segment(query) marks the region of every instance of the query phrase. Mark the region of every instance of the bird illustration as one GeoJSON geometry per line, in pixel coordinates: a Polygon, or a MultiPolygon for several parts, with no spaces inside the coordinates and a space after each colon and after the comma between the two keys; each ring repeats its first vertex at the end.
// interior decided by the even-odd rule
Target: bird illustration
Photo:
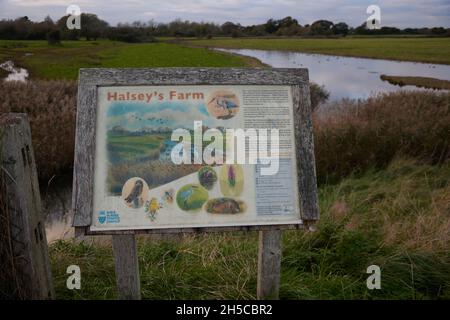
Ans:
{"type": "Polygon", "coordinates": [[[180,197],[184,200],[183,201],[185,207],[187,206],[187,202],[190,198],[192,195],[195,189],[199,187],[192,185],[186,190],[180,193],[180,197]]]}
{"type": "Polygon", "coordinates": [[[129,194],[125,199],[125,200],[128,204],[132,204],[134,208],[135,208],[139,207],[140,203],[140,197],[143,191],[143,181],[141,180],[136,180],[134,186],[129,194]]]}
{"type": "Polygon", "coordinates": [[[232,101],[227,99],[227,97],[223,96],[216,96],[218,97],[214,97],[210,102],[216,101],[216,108],[221,108],[224,110],[229,112],[229,115],[233,114],[231,110],[238,107],[239,106],[232,101]]]}

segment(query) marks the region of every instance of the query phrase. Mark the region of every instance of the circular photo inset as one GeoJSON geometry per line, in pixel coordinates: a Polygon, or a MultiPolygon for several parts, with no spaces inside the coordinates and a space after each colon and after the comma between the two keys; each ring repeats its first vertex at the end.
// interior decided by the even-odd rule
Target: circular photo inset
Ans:
{"type": "Polygon", "coordinates": [[[217,175],[215,171],[212,167],[208,166],[206,166],[201,168],[198,172],[198,176],[200,184],[205,188],[209,190],[213,188],[214,185],[217,180],[217,175]]]}
{"type": "Polygon", "coordinates": [[[219,198],[212,199],[207,202],[205,206],[208,213],[225,214],[235,214],[245,212],[246,206],[243,201],[237,200],[230,198],[223,197],[219,198]]]}
{"type": "Polygon", "coordinates": [[[207,190],[198,184],[189,184],[180,188],[177,193],[176,198],[177,205],[184,211],[194,211],[199,210],[208,199],[208,194],[207,190]]]}
{"type": "Polygon", "coordinates": [[[239,101],[235,93],[227,90],[219,90],[214,92],[208,97],[207,104],[207,109],[209,114],[214,117],[218,119],[226,120],[232,118],[238,113],[240,105],[239,101]]]}
{"type": "Polygon", "coordinates": [[[147,200],[148,196],[149,188],[146,182],[142,179],[138,177],[134,177],[127,180],[122,189],[122,198],[127,206],[134,209],[141,208],[147,200]]]}
{"type": "Polygon", "coordinates": [[[240,165],[236,164],[232,164],[230,165],[223,165],[220,170],[219,177],[219,181],[220,187],[222,194],[228,197],[240,196],[243,190],[244,186],[244,173],[243,169],[240,165]]]}

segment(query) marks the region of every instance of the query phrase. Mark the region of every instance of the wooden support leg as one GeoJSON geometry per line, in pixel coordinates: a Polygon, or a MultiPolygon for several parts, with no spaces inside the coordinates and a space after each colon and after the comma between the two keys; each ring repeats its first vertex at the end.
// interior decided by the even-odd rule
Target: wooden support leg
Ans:
{"type": "Polygon", "coordinates": [[[278,230],[259,231],[259,242],[258,265],[257,292],[257,299],[278,299],[279,295],[280,274],[281,264],[281,240],[282,232],[278,230]]]}
{"type": "Polygon", "coordinates": [[[117,282],[118,298],[121,300],[140,300],[141,298],[140,281],[138,261],[135,234],[126,234],[124,235],[113,235],[113,247],[115,262],[115,269],[117,282]]]}

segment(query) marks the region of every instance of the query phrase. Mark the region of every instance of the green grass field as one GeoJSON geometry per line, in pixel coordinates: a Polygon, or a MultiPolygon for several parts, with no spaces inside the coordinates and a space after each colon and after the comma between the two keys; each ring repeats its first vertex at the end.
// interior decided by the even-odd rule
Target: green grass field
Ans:
{"type": "MultiPolygon", "coordinates": [[[[320,188],[321,219],[316,232],[284,231],[280,295],[282,299],[450,299],[450,253],[447,248],[450,241],[449,225],[444,222],[448,214],[450,189],[450,166],[417,165],[414,161],[396,160],[387,169],[369,171],[364,176],[347,178],[336,185],[325,185],[320,188]],[[381,290],[368,290],[366,286],[366,268],[374,263],[381,267],[381,290]]],[[[138,240],[138,248],[142,295],[144,299],[255,299],[256,292],[258,233],[227,233],[196,235],[186,235],[182,241],[156,241],[143,237],[138,240]]],[[[110,242],[106,240],[101,245],[88,242],[58,241],[49,246],[57,299],[114,299],[116,295],[114,264],[110,242]],[[66,268],[73,263],[80,266],[82,275],[81,290],[68,290],[66,286],[66,268]]]]}
{"type": "Polygon", "coordinates": [[[105,40],[97,41],[65,41],[59,46],[49,46],[46,41],[20,41],[0,40],[0,61],[11,59],[18,65],[28,69],[32,78],[55,79],[77,79],[79,68],[86,67],[216,67],[245,67],[251,65],[253,60],[241,57],[200,48],[190,48],[167,43],[130,44],[105,40]]]}
{"type": "Polygon", "coordinates": [[[114,163],[131,160],[136,160],[141,157],[159,156],[159,152],[166,137],[161,135],[156,135],[152,134],[135,136],[129,135],[118,135],[109,133],[108,135],[107,144],[109,152],[110,160],[114,163]]]}
{"type": "Polygon", "coordinates": [[[311,53],[335,55],[398,60],[450,64],[450,38],[375,38],[359,38],[325,39],[275,38],[268,39],[254,38],[219,38],[207,40],[185,40],[188,44],[199,46],[227,48],[237,48],[254,49],[295,51],[311,53]]]}

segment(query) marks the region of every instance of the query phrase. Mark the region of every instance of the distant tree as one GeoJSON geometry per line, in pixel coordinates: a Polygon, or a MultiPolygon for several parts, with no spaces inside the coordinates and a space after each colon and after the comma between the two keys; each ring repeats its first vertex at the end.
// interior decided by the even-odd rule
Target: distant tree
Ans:
{"type": "Polygon", "coordinates": [[[155,42],[155,39],[153,35],[153,30],[144,24],[138,24],[135,23],[131,24],[118,24],[117,27],[110,27],[108,30],[108,39],[113,40],[127,42],[131,43],[148,42],[155,42]]]}
{"type": "Polygon", "coordinates": [[[367,29],[366,21],[365,23],[364,21],[361,25],[354,29],[354,33],[360,35],[364,35],[371,34],[371,32],[372,30],[367,29]]]}
{"type": "Polygon", "coordinates": [[[332,27],[332,30],[333,34],[337,35],[341,35],[346,36],[349,32],[349,27],[346,23],[342,22],[340,22],[336,24],[332,27]]]}
{"type": "Polygon", "coordinates": [[[445,28],[441,27],[435,27],[431,29],[431,33],[435,35],[443,35],[447,33],[447,30],[445,28]]]}
{"type": "Polygon", "coordinates": [[[288,16],[284,18],[277,21],[277,24],[278,28],[289,27],[293,26],[297,26],[299,25],[297,20],[292,18],[291,16],[288,16]]]}
{"type": "Polygon", "coordinates": [[[233,38],[237,38],[242,36],[242,34],[240,30],[236,29],[232,31],[231,36],[233,38]]]}
{"type": "Polygon", "coordinates": [[[61,39],[66,40],[79,40],[80,34],[80,30],[76,29],[71,30],[67,28],[67,19],[69,18],[69,14],[65,16],[61,17],[56,23],[57,28],[60,30],[61,38],[61,39]]]}
{"type": "Polygon", "coordinates": [[[242,27],[238,24],[231,22],[228,21],[223,24],[222,24],[220,28],[223,34],[226,35],[239,34],[241,30],[242,27]]]}
{"type": "Polygon", "coordinates": [[[333,22],[326,20],[318,20],[311,24],[310,31],[312,35],[330,35],[333,33],[332,29],[334,25],[333,22]]]}
{"type": "Polygon", "coordinates": [[[403,30],[403,33],[411,35],[414,34],[418,34],[420,33],[419,29],[415,28],[407,28],[403,30]]]}
{"type": "Polygon", "coordinates": [[[373,30],[373,34],[380,34],[384,35],[391,34],[400,34],[401,32],[401,30],[395,27],[381,27],[383,28],[376,30],[378,29],[373,30]]]}
{"type": "Polygon", "coordinates": [[[265,27],[264,26],[266,32],[270,34],[275,33],[278,29],[278,22],[275,20],[271,18],[266,22],[265,27]]]}
{"type": "Polygon", "coordinates": [[[96,40],[105,33],[108,27],[108,23],[106,21],[99,19],[97,15],[88,13],[81,13],[81,24],[80,35],[88,41],[92,39],[96,40]]]}
{"type": "Polygon", "coordinates": [[[61,34],[59,29],[54,28],[47,33],[47,40],[49,45],[55,45],[60,44],[61,38],[61,34]]]}

